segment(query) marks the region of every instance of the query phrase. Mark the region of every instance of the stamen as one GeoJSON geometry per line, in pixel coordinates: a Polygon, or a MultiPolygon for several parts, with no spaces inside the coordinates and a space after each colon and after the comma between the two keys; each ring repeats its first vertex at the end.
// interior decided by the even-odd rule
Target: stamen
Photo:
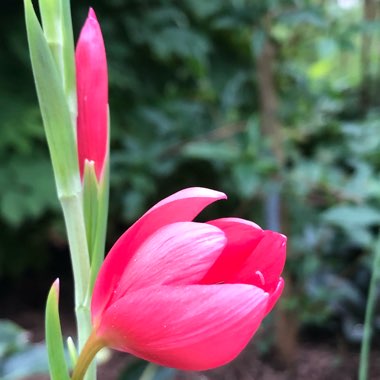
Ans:
{"type": "Polygon", "coordinates": [[[256,271],[255,273],[259,278],[261,282],[261,285],[264,286],[265,284],[265,280],[264,276],[261,271],[256,271]]]}

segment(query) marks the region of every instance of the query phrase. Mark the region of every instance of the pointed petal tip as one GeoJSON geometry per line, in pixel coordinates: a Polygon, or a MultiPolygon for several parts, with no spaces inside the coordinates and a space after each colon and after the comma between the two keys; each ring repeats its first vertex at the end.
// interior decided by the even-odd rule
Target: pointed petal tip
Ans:
{"type": "Polygon", "coordinates": [[[226,199],[228,198],[226,194],[220,191],[212,190],[214,189],[203,188],[199,188],[204,190],[210,192],[212,192],[214,197],[218,199],[226,199]]]}
{"type": "Polygon", "coordinates": [[[191,187],[179,191],[175,194],[182,194],[195,197],[202,197],[220,199],[227,199],[227,195],[225,193],[211,189],[202,187],[191,187]]]}
{"type": "Polygon", "coordinates": [[[95,12],[91,6],[89,9],[88,16],[88,18],[91,19],[97,20],[97,18],[95,12]]]}
{"type": "MultiPolygon", "coordinates": [[[[147,214],[156,209],[159,209],[165,205],[174,204],[179,201],[180,202],[186,202],[186,206],[181,206],[188,208],[190,205],[193,209],[195,205],[199,205],[196,207],[197,211],[190,219],[192,219],[209,204],[217,200],[225,199],[228,197],[224,193],[214,190],[206,188],[200,187],[190,187],[178,191],[159,202],[150,209],[147,214]],[[198,207],[201,205],[203,207],[198,207]]],[[[177,210],[180,211],[180,206],[177,210]]]]}

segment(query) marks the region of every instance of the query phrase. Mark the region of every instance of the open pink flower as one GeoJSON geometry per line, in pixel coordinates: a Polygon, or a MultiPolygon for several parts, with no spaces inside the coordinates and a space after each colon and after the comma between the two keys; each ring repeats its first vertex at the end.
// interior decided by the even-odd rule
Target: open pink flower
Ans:
{"type": "Polygon", "coordinates": [[[203,208],[216,200],[227,198],[223,193],[203,188],[188,188],[172,195],[155,205],[122,235],[110,251],[101,269],[95,285],[92,302],[92,315],[95,335],[105,344],[115,349],[127,352],[161,365],[187,370],[205,370],[225,364],[237,356],[250,340],[281,294],[284,283],[280,277],[285,261],[286,237],[276,232],[262,230],[258,225],[242,219],[234,218],[217,219],[206,223],[198,223],[192,221],[203,208]]]}
{"type": "Polygon", "coordinates": [[[95,166],[95,171],[98,181],[101,180],[107,156],[108,148],[108,80],[106,56],[102,33],[94,12],[90,7],[88,17],[82,29],[77,45],[75,54],[78,109],[77,124],[77,137],[79,164],[81,178],[83,178],[85,160],[93,161],[95,166]]]}

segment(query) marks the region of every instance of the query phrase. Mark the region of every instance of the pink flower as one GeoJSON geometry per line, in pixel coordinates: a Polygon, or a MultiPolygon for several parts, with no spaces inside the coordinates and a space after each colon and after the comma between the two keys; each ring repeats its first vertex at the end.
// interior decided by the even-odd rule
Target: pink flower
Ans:
{"type": "Polygon", "coordinates": [[[77,125],[77,137],[79,164],[81,178],[83,178],[85,160],[93,161],[95,165],[95,172],[99,182],[102,177],[108,150],[108,81],[106,55],[101,30],[95,15],[94,11],[90,8],[88,16],[80,34],[75,53],[78,108],[77,125]]]}
{"type": "Polygon", "coordinates": [[[252,222],[236,218],[225,218],[202,223],[192,221],[203,208],[216,200],[227,198],[223,193],[203,188],[188,188],[172,195],[155,205],[122,235],[110,251],[101,269],[95,285],[92,302],[92,316],[96,337],[106,345],[161,365],[187,370],[205,370],[225,364],[235,358],[247,344],[280,296],[285,282],[280,277],[285,261],[286,237],[278,233],[264,230],[252,222]]]}

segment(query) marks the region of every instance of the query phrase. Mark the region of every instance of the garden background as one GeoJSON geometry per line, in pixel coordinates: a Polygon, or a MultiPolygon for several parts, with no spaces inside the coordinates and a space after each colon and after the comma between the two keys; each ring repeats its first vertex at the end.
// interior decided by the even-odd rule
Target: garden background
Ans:
{"type": "MultiPolygon", "coordinates": [[[[110,211],[107,247],[150,206],[160,199],[184,187],[203,186],[226,192],[230,200],[214,205],[201,215],[201,220],[228,215],[254,220],[264,227],[288,234],[288,256],[285,274],[286,290],[281,302],[240,359],[221,370],[201,375],[180,373],[181,378],[206,379],[355,379],[375,242],[380,224],[380,5],[377,0],[92,0],[72,1],[72,14],[76,38],[91,5],[96,11],[104,34],[109,67],[111,126],[111,182],[110,211]]],[[[56,194],[29,61],[22,1],[2,0],[0,20],[0,318],[13,320],[29,333],[29,342],[40,342],[43,338],[43,310],[48,288],[58,275],[61,279],[61,298],[64,332],[69,335],[73,325],[71,273],[63,222],[56,194]]],[[[16,369],[28,360],[35,363],[33,346],[27,342],[25,334],[13,325],[0,327],[0,379],[26,378],[5,376],[10,360],[16,369]]],[[[115,356],[100,379],[118,379],[117,372],[132,361],[125,356],[115,356]]],[[[380,335],[380,305],[378,301],[374,335],[374,359],[379,357],[380,335]]],[[[371,379],[380,378],[380,363],[373,360],[371,379]]]]}

